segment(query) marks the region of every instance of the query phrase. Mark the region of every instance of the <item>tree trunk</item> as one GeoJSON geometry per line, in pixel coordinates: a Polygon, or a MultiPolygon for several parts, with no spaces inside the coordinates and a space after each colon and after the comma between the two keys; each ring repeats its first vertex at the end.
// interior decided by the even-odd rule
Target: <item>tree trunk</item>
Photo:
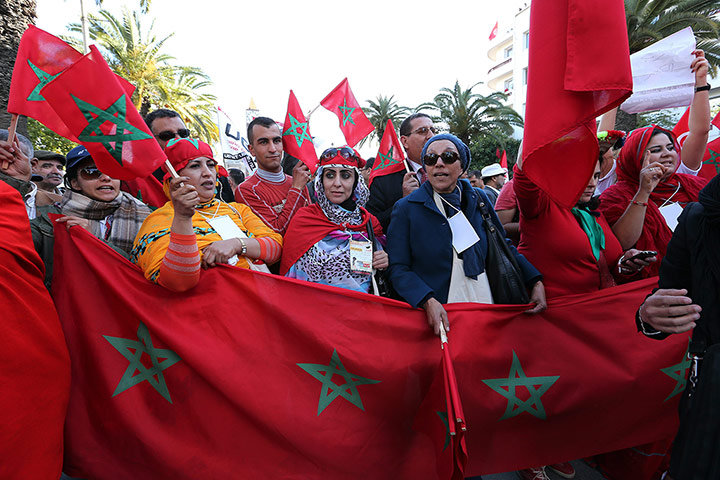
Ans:
{"type": "MultiPolygon", "coordinates": [[[[20,40],[28,24],[33,23],[36,17],[36,0],[0,0],[0,128],[7,129],[10,123],[11,116],[7,111],[10,84],[14,65],[20,40]]],[[[27,120],[21,116],[17,131],[27,136],[27,120]]]]}
{"type": "Polygon", "coordinates": [[[615,126],[615,129],[624,131],[628,133],[637,128],[638,116],[637,114],[629,114],[620,109],[618,109],[615,126]]]}

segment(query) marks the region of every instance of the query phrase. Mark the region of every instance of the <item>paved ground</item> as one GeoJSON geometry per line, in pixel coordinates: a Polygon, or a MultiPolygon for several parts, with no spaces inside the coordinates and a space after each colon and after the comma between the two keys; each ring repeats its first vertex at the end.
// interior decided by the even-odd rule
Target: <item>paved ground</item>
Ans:
{"type": "MultiPolygon", "coordinates": [[[[583,460],[577,460],[570,463],[575,467],[576,473],[574,480],[605,480],[605,477],[596,470],[587,465],[583,460]]],[[[500,474],[486,475],[482,476],[482,480],[518,480],[521,478],[514,472],[509,472],[500,474]]],[[[564,480],[559,476],[548,470],[548,476],[553,480],[564,480]]],[[[474,480],[481,478],[479,477],[470,477],[474,480]]]]}

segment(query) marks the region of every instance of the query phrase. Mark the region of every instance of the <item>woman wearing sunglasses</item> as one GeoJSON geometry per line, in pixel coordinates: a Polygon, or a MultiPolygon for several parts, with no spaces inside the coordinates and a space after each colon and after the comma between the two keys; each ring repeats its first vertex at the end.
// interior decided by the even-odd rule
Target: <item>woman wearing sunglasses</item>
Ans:
{"type": "MultiPolygon", "coordinates": [[[[490,285],[485,270],[488,248],[482,211],[489,203],[486,193],[472,187],[468,180],[458,180],[470,164],[470,150],[460,139],[450,134],[439,134],[429,139],[422,150],[422,161],[427,173],[427,181],[417,190],[398,202],[394,208],[388,234],[389,273],[392,286],[411,306],[425,308],[429,326],[439,335],[441,325],[449,331],[448,316],[442,304],[460,302],[493,303],[490,285]]],[[[536,305],[530,312],[540,312],[546,308],[545,295],[540,273],[511,246],[526,287],[531,290],[530,298],[536,305]]],[[[488,208],[492,221],[497,229],[504,233],[503,227],[492,208],[488,208]]]]}
{"type": "Polygon", "coordinates": [[[280,274],[293,278],[369,293],[373,292],[373,270],[387,268],[388,256],[382,249],[385,238],[378,220],[364,208],[369,196],[369,191],[359,171],[366,163],[351,147],[325,149],[320,159],[314,182],[317,203],[304,207],[298,211],[288,226],[280,270],[280,274]]]}
{"type": "Polygon", "coordinates": [[[223,264],[268,272],[266,265],[276,262],[280,257],[282,246],[282,236],[269,228],[246,205],[238,203],[228,203],[216,198],[218,165],[208,144],[194,138],[176,138],[167,143],[165,154],[179,176],[174,179],[164,164],[164,188],[170,201],[150,215],[143,224],[135,240],[130,259],[140,266],[148,280],[176,292],[186,291],[198,284],[201,269],[223,264]]]}
{"type": "MultiPolygon", "coordinates": [[[[64,180],[66,188],[62,199],[54,210],[47,213],[59,213],[65,215],[56,221],[69,226],[79,225],[110,245],[117,251],[127,257],[132,247],[134,239],[144,220],[152,212],[147,206],[127,193],[120,191],[120,180],[112,179],[100,171],[85,147],[79,146],[72,149],[67,155],[66,175],[64,180]]],[[[35,247],[46,265],[46,285],[49,289],[52,276],[53,252],[53,225],[46,213],[31,222],[32,235],[35,247]]]]}

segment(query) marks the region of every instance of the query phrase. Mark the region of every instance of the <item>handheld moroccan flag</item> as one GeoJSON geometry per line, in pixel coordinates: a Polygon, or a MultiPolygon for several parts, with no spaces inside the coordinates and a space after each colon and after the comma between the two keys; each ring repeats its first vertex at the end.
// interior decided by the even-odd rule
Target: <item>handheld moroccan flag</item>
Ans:
{"type": "MultiPolygon", "coordinates": [[[[77,142],[77,140],[39,91],[55,78],[64,70],[84,56],[68,44],[60,39],[30,24],[20,42],[13,71],[8,103],[8,112],[25,115],[37,120],[58,134],[77,142]]],[[[132,95],[135,87],[121,77],[117,77],[128,94],[132,95]]]]}
{"type": "Polygon", "coordinates": [[[288,154],[298,158],[306,164],[313,174],[317,169],[318,159],[309,129],[308,121],[306,119],[292,90],[291,89],[288,103],[288,107],[283,128],[282,136],[284,151],[288,154]]]}
{"type": "Polygon", "coordinates": [[[166,159],[164,154],[132,102],[130,96],[118,80],[96,48],[91,45],[90,52],[64,71],[42,89],[41,93],[70,131],[71,135],[86,147],[100,170],[113,178],[127,180],[150,175],[166,159]]]}
{"type": "Polygon", "coordinates": [[[375,177],[396,173],[405,169],[404,157],[402,147],[394,128],[392,120],[388,120],[380,145],[373,169],[371,171],[368,184],[372,184],[375,177]]]}
{"type": "Polygon", "coordinates": [[[349,85],[347,78],[346,78],[319,103],[324,107],[337,115],[339,121],[339,125],[349,146],[353,147],[375,129],[362,110],[353,93],[349,85]]]}
{"type": "MultiPolygon", "coordinates": [[[[703,178],[712,179],[716,174],[720,173],[720,138],[716,138],[708,143],[706,149],[702,162],[702,166],[698,176],[703,178]]],[[[672,131],[677,138],[679,144],[682,146],[689,133],[689,107],[688,107],[672,131]]],[[[715,127],[720,128],[720,112],[710,121],[715,127]]]]}
{"type": "Polygon", "coordinates": [[[555,201],[567,207],[573,206],[588,183],[598,158],[595,118],[623,102],[633,92],[624,4],[622,0],[607,0],[599,10],[595,3],[582,0],[536,0],[531,5],[528,80],[525,125],[523,141],[523,168],[529,177],[555,201]]]}

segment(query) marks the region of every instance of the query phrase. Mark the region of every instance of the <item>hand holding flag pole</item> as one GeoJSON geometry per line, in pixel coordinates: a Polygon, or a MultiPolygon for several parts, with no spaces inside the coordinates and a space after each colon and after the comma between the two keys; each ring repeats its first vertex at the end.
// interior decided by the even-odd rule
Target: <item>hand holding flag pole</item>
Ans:
{"type": "MultiPolygon", "coordinates": [[[[8,130],[8,141],[7,139],[8,144],[12,146],[15,139],[15,135],[18,122],[19,118],[19,115],[13,112],[10,124],[8,130]]],[[[4,171],[9,167],[9,161],[3,161],[1,166],[4,171]]]]}

